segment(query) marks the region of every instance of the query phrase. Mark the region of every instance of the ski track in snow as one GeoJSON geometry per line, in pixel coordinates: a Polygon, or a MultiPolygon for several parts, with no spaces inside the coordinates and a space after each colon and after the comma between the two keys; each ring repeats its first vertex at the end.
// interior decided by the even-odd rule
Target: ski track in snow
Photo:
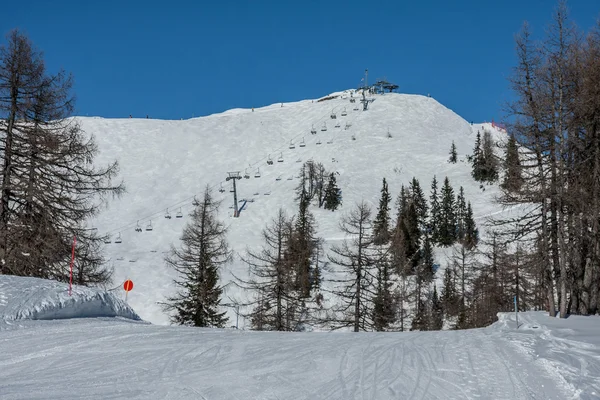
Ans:
{"type": "Polygon", "coordinates": [[[137,315],[112,295],[97,289],[75,287],[72,296],[65,294],[66,284],[39,279],[0,276],[0,292],[4,294],[6,305],[0,308],[0,399],[175,399],[188,398],[211,399],[446,399],[450,400],[513,399],[596,399],[600,390],[600,317],[573,317],[563,320],[555,319],[538,312],[521,313],[518,331],[512,314],[499,314],[499,321],[488,328],[460,331],[366,333],[341,332],[315,332],[289,333],[160,326],[137,320],[137,315]],[[64,319],[35,320],[43,308],[43,317],[58,316],[64,319]]]}
{"type": "Polygon", "coordinates": [[[268,333],[153,326],[108,319],[91,320],[40,321],[25,324],[25,329],[5,330],[0,336],[0,391],[2,399],[83,399],[88,398],[137,399],[156,398],[167,399],[190,398],[223,399],[447,399],[565,399],[568,393],[556,385],[541,366],[528,363],[499,331],[488,329],[446,332],[366,333],[357,334],[346,332],[322,333],[268,333]]]}

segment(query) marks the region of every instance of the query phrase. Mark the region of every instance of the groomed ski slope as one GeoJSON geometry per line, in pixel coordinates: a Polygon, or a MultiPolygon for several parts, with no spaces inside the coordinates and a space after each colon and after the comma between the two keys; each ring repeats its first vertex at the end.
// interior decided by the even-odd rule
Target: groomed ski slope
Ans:
{"type": "MultiPolygon", "coordinates": [[[[571,317],[565,320],[552,319],[541,313],[520,313],[520,329],[516,330],[513,314],[499,314],[499,322],[487,328],[462,331],[373,333],[329,332],[282,333],[190,328],[152,325],[124,317],[135,317],[127,307],[117,307],[119,317],[92,318],[102,314],[102,304],[86,302],[96,291],[87,288],[85,296],[79,287],[70,298],[66,296],[67,285],[36,279],[0,276],[0,396],[3,400],[30,399],[209,399],[213,400],[256,399],[438,399],[443,400],[462,399],[597,399],[600,394],[600,317],[571,317]],[[78,318],[54,320],[32,320],[39,304],[47,305],[46,310],[61,311],[78,318]],[[20,305],[18,315],[14,314],[15,305],[20,305]],[[58,295],[64,301],[54,302],[58,295]]],[[[112,296],[99,291],[95,295],[112,296]]]]}
{"type": "MultiPolygon", "coordinates": [[[[432,178],[436,174],[440,186],[447,175],[456,191],[462,185],[480,224],[487,216],[502,210],[492,201],[497,189],[488,186],[483,192],[470,176],[471,168],[465,159],[472,151],[477,130],[483,130],[483,125],[472,125],[432,98],[417,95],[397,94],[374,95],[368,111],[353,110],[362,106],[356,93],[356,103],[349,103],[350,95],[348,91],[332,94],[336,99],[319,102],[315,99],[251,109],[238,109],[205,117],[182,121],[167,121],[147,119],[119,119],[81,118],[80,122],[86,133],[95,135],[100,153],[97,162],[101,165],[117,158],[128,191],[121,199],[111,200],[109,208],[90,224],[102,233],[111,232],[113,241],[120,233],[123,243],[107,245],[107,253],[115,270],[115,286],[129,277],[135,284],[128,301],[143,319],[164,325],[169,321],[158,303],[173,292],[173,272],[165,267],[163,259],[171,244],[176,244],[192,207],[193,195],[201,196],[206,185],[211,185],[216,198],[223,200],[220,217],[229,225],[228,240],[236,254],[235,261],[221,274],[226,293],[225,304],[241,300],[247,295],[230,284],[233,274],[244,278],[248,269],[238,258],[247,249],[262,245],[260,232],[282,206],[290,216],[296,213],[293,189],[298,183],[297,175],[302,162],[310,159],[323,163],[329,171],[334,171],[343,194],[343,207],[334,213],[312,207],[318,223],[318,235],[325,239],[325,249],[345,238],[339,227],[340,218],[362,200],[369,201],[376,210],[383,176],[387,179],[393,198],[415,175],[428,197],[432,178]],[[238,199],[252,199],[237,219],[233,219],[231,182],[224,182],[228,171],[247,172],[251,178],[238,181],[238,199]],[[458,164],[447,163],[452,140],[456,144],[459,156],[458,164]],[[271,167],[265,164],[269,156],[275,161],[271,167]],[[134,231],[138,220],[142,233],[134,231]],[[312,125],[317,130],[315,136],[310,133],[312,125]],[[329,118],[332,111],[336,113],[336,120],[329,118]],[[172,219],[164,218],[167,208],[172,219]],[[144,230],[151,222],[153,231],[144,230]],[[184,218],[175,218],[180,210],[184,218]],[[321,130],[325,123],[328,131],[321,130]],[[255,178],[257,169],[261,177],[255,178]]],[[[503,134],[484,124],[500,141],[503,134]]],[[[235,321],[235,311],[231,307],[227,313],[231,321],[235,321]]],[[[441,252],[437,260],[443,265],[445,261],[441,252]]],[[[242,317],[240,327],[246,326],[242,317]]]]}

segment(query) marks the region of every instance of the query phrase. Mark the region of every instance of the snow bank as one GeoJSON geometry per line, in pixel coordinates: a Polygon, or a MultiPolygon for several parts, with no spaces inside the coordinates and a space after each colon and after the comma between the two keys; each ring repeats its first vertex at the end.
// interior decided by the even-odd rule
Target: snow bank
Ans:
{"type": "Polygon", "coordinates": [[[544,312],[527,312],[519,314],[519,326],[516,330],[516,317],[514,313],[499,313],[497,322],[492,325],[489,329],[502,332],[507,338],[512,346],[528,356],[533,364],[543,368],[552,376],[555,382],[573,394],[573,399],[596,399],[600,398],[600,328],[600,316],[571,316],[567,319],[553,318],[544,312]]]}
{"type": "Polygon", "coordinates": [[[40,320],[99,317],[122,317],[135,320],[141,319],[129,305],[111,293],[98,289],[79,286],[73,286],[72,295],[68,294],[68,284],[43,279],[0,275],[0,320],[12,320],[27,319],[40,320]]]}

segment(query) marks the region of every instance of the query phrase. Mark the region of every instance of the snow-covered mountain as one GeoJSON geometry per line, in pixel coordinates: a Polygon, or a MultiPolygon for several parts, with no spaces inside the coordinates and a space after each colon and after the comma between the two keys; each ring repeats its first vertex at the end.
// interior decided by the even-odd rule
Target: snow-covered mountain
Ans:
{"type": "MultiPolygon", "coordinates": [[[[102,233],[111,232],[113,241],[120,235],[122,243],[107,245],[107,252],[114,266],[116,284],[129,277],[136,285],[128,301],[143,319],[160,324],[168,323],[168,318],[157,303],[173,291],[173,272],[164,265],[163,258],[171,243],[177,243],[195,195],[201,195],[206,184],[212,186],[216,197],[222,199],[221,217],[229,226],[229,243],[238,254],[261,244],[260,232],[281,206],[292,216],[296,211],[293,192],[301,163],[310,159],[323,163],[328,170],[337,172],[338,184],[343,193],[343,207],[334,213],[312,207],[318,223],[318,233],[329,244],[344,238],[338,226],[341,216],[361,200],[371,202],[375,210],[378,202],[382,178],[386,178],[393,196],[415,176],[428,196],[434,174],[441,183],[447,175],[456,191],[462,184],[479,223],[488,215],[500,210],[493,200],[496,189],[490,186],[483,192],[470,176],[471,168],[465,157],[472,152],[477,130],[489,129],[501,140],[504,135],[489,124],[472,125],[432,98],[418,95],[398,94],[374,95],[367,111],[363,111],[358,94],[345,91],[326,96],[327,100],[308,100],[292,103],[280,103],[257,109],[237,109],[205,117],[182,121],[129,119],[80,118],[81,124],[86,132],[95,136],[99,146],[99,164],[118,159],[128,192],[122,198],[111,201],[109,207],[92,224],[102,233]],[[239,199],[250,199],[239,218],[233,218],[231,183],[224,181],[229,171],[238,171],[251,177],[237,182],[239,199]],[[452,141],[458,148],[459,162],[454,165],[447,162],[452,141]],[[138,223],[143,232],[134,231],[138,223]],[[269,157],[275,162],[267,166],[269,157]],[[145,230],[150,223],[153,231],[145,230]],[[317,134],[310,134],[313,126],[317,134]],[[164,218],[168,211],[172,218],[164,218]],[[179,212],[184,218],[175,218],[179,212]]],[[[222,274],[223,285],[231,281],[231,272],[243,276],[247,268],[237,257],[230,269],[222,274]]],[[[234,299],[239,294],[227,286],[227,294],[234,299]]],[[[232,308],[228,316],[234,321],[235,315],[232,308]]]]}

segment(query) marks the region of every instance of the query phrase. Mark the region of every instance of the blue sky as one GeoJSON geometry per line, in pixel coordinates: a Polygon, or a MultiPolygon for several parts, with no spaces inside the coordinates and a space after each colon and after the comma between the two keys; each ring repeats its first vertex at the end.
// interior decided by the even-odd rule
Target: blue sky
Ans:
{"type": "MultiPolygon", "coordinates": [[[[8,13],[3,9],[0,31],[3,35],[13,28],[22,29],[44,53],[49,70],[66,69],[74,74],[78,114],[108,117],[146,117],[176,119],[204,115],[239,107],[247,108],[322,96],[331,92],[356,87],[368,67],[370,79],[384,77],[399,85],[402,93],[429,94],[468,120],[480,121],[503,118],[502,104],[511,96],[507,80],[514,62],[514,36],[525,20],[529,20],[535,34],[541,36],[550,20],[556,3],[551,0],[474,0],[314,1],[207,1],[88,1],[34,0],[26,2],[13,2],[8,13]]],[[[600,16],[600,0],[570,0],[571,18],[581,27],[588,30],[600,16]]]]}

